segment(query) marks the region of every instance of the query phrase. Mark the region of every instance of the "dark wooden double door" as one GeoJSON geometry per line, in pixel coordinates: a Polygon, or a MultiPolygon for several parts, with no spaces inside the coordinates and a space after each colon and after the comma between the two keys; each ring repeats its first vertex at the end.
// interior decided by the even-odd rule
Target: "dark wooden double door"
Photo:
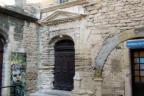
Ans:
{"type": "Polygon", "coordinates": [[[133,96],[144,96],[144,49],[131,49],[131,62],[132,66],[131,64],[132,74],[132,92],[133,96]]]}
{"type": "Polygon", "coordinates": [[[55,45],[55,59],[54,74],[54,88],[60,90],[64,90],[71,91],[73,88],[73,79],[75,72],[75,60],[74,56],[75,58],[74,43],[70,40],[64,40],[57,42],[55,45]]]}

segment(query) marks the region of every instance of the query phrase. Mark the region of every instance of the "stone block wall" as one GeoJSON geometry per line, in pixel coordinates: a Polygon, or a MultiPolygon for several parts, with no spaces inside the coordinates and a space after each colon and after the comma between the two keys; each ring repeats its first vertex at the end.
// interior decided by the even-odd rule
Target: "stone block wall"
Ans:
{"type": "MultiPolygon", "coordinates": [[[[67,38],[71,38],[75,44],[75,58],[76,70],[74,80],[74,89],[72,92],[73,96],[131,96],[131,86],[130,82],[131,76],[130,71],[129,52],[125,45],[125,42],[123,42],[117,46],[117,42],[120,43],[120,41],[118,37],[122,34],[126,34],[126,36],[131,36],[133,33],[127,32],[127,30],[139,28],[144,27],[144,18],[143,12],[144,2],[141,0],[91,0],[93,1],[82,6],[85,10],[86,16],[79,20],[74,20],[76,21],[62,23],[54,25],[45,25],[41,26],[39,33],[39,59],[38,64],[39,62],[38,77],[38,84],[37,86],[39,91],[42,90],[53,89],[53,79],[54,57],[54,44],[59,40],[67,38]],[[102,62],[103,62],[100,66],[100,74],[99,69],[97,69],[96,62],[97,59],[102,52],[107,52],[103,50],[111,51],[106,55],[106,59],[101,58],[102,62]]],[[[49,13],[43,13],[48,14],[49,13]]],[[[125,40],[120,40],[123,41],[125,40]]]]}
{"type": "MultiPolygon", "coordinates": [[[[87,5],[85,8],[87,9],[88,14],[89,14],[87,18],[88,22],[88,30],[89,28],[91,33],[90,36],[93,35],[94,41],[96,47],[93,49],[92,47],[93,53],[91,54],[95,54],[94,52],[100,52],[101,48],[107,44],[108,43],[108,39],[114,37],[112,36],[117,36],[123,32],[130,29],[135,29],[139,28],[144,27],[143,12],[143,5],[144,5],[143,1],[137,0],[121,0],[117,1],[113,0],[109,1],[110,0],[104,0],[98,2],[94,4],[87,5]],[[97,35],[99,35],[99,36],[97,41],[97,35]]],[[[109,55],[104,63],[104,66],[102,76],[103,80],[102,85],[102,96],[131,96],[131,81],[129,53],[129,49],[127,48],[126,47],[125,43],[121,43],[121,44],[114,48],[111,54],[109,54],[109,55]]],[[[97,56],[91,58],[95,58],[100,55],[99,54],[91,56],[97,56]]],[[[111,46],[107,46],[108,49],[111,46]]],[[[115,41],[110,41],[113,42],[115,41]]]]}
{"type": "Polygon", "coordinates": [[[37,82],[38,74],[37,69],[38,71],[38,32],[39,28],[38,30],[39,26],[38,25],[32,22],[33,23],[26,23],[28,24],[24,26],[25,31],[24,29],[23,39],[24,37],[23,41],[24,49],[27,55],[27,64],[26,75],[25,79],[26,77],[26,91],[27,95],[35,91],[36,91],[37,82]]]}
{"type": "Polygon", "coordinates": [[[130,84],[129,83],[131,82],[126,80],[129,78],[130,78],[130,64],[128,63],[129,59],[128,55],[126,56],[125,52],[128,53],[128,52],[127,48],[123,47],[125,46],[125,43],[119,45],[119,48],[115,48],[107,59],[107,60],[104,67],[102,77],[103,75],[103,81],[102,92],[104,96],[125,96],[125,93],[126,89],[125,91],[126,86],[125,83],[126,83],[130,84]]]}
{"type": "MultiPolygon", "coordinates": [[[[62,24],[55,25],[49,26],[41,26],[39,33],[39,60],[38,79],[38,90],[37,92],[41,93],[46,94],[48,95],[46,90],[53,90],[53,82],[54,80],[53,75],[55,58],[54,55],[54,46],[57,41],[64,39],[69,39],[73,40],[75,49],[75,69],[74,86],[74,92],[73,90],[74,96],[75,96],[79,94],[82,94],[78,96],[85,96],[85,94],[88,94],[88,96],[95,94],[95,81],[93,77],[95,76],[94,71],[92,67],[91,56],[90,51],[90,47],[87,40],[88,39],[87,35],[87,31],[89,31],[90,30],[86,28],[86,20],[84,19],[80,20],[78,20],[62,24]],[[88,86],[90,82],[93,85],[88,86]]],[[[31,96],[35,96],[37,95],[33,95],[31,96]]]]}

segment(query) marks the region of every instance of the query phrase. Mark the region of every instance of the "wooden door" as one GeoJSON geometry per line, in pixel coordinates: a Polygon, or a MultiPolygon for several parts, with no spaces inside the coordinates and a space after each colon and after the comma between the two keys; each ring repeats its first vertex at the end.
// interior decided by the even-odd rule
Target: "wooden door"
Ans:
{"type": "Polygon", "coordinates": [[[61,41],[56,43],[55,46],[55,60],[54,75],[54,88],[60,90],[66,90],[71,91],[73,88],[73,79],[75,72],[74,56],[75,55],[74,52],[75,54],[74,49],[74,45],[72,41],[70,40],[63,40],[61,41]]]}
{"type": "Polygon", "coordinates": [[[132,74],[132,90],[133,96],[144,96],[144,49],[131,49],[131,62],[132,66],[131,64],[132,74]]]}
{"type": "MultiPolygon", "coordinates": [[[[3,45],[4,47],[2,40],[0,40],[0,87],[2,87],[2,70],[3,58],[3,45]]],[[[1,88],[0,90],[0,96],[1,96],[1,88]]]]}

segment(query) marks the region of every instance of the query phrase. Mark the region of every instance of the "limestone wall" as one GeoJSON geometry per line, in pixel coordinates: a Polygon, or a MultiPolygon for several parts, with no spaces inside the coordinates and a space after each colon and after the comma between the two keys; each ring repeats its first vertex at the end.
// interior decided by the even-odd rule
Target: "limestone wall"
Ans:
{"type": "MultiPolygon", "coordinates": [[[[49,21],[54,23],[55,17],[48,19],[47,23],[43,24],[42,25],[39,32],[39,49],[40,53],[39,56],[38,83],[37,87],[39,91],[38,92],[46,93],[46,90],[53,90],[53,79],[54,57],[54,51],[53,47],[56,41],[67,38],[72,38],[75,44],[75,58],[76,70],[74,80],[74,89],[72,92],[73,96],[131,96],[131,85],[130,81],[131,77],[130,70],[129,53],[128,48],[126,48],[124,40],[120,40],[122,38],[118,38],[121,34],[126,34],[128,36],[133,33],[127,32],[127,30],[139,28],[144,27],[144,17],[143,13],[144,2],[141,0],[94,0],[81,5],[79,5],[83,7],[85,16],[80,19],[75,20],[67,22],[60,23],[52,25],[47,24],[49,21]],[[97,65],[96,60],[101,55],[100,53],[104,54],[105,57],[100,58],[102,63],[101,62],[99,67],[103,69],[98,69],[96,65],[97,65]],[[116,38],[114,40],[119,40],[119,45],[118,46],[114,45],[113,40],[114,35],[116,38]],[[105,56],[104,50],[111,51],[105,56]],[[112,45],[107,45],[110,43],[112,45]]],[[[60,9],[50,10],[52,11],[47,11],[43,12],[42,17],[42,21],[51,14],[60,9]]],[[[122,35],[124,39],[126,36],[122,35]]],[[[61,15],[58,14],[59,18],[61,15]]],[[[62,10],[66,8],[61,8],[62,10]]]]}
{"type": "MultiPolygon", "coordinates": [[[[91,31],[91,32],[90,36],[94,36],[92,37],[95,38],[95,45],[96,47],[93,49],[91,50],[98,50],[96,52],[102,50],[100,49],[103,45],[106,48],[111,48],[113,45],[105,46],[106,44],[108,39],[114,37],[112,36],[117,36],[121,33],[127,31],[125,30],[140,28],[144,26],[143,13],[143,5],[144,5],[143,1],[135,0],[121,0],[117,1],[113,0],[104,0],[101,2],[99,2],[95,5],[91,4],[90,6],[86,6],[87,9],[90,14],[88,17],[88,22],[89,22],[88,26],[91,31]],[[97,40],[96,36],[99,35],[100,40],[97,40]],[[97,47],[96,45],[98,44],[99,44],[97,47]]],[[[130,68],[129,55],[129,51],[126,47],[125,43],[121,43],[121,44],[114,48],[111,54],[109,54],[109,55],[104,63],[105,64],[104,67],[102,75],[103,80],[102,87],[102,96],[131,96],[131,79],[130,68]]],[[[96,55],[96,57],[94,58],[96,58],[100,55],[96,55]]],[[[94,52],[92,54],[96,54],[94,52]]],[[[112,41],[110,42],[115,42],[113,41],[112,41]]],[[[131,34],[130,32],[129,35],[131,34]]]]}
{"type": "Polygon", "coordinates": [[[39,26],[37,24],[33,23],[29,23],[28,26],[23,26],[25,27],[24,36],[23,34],[24,40],[23,38],[24,48],[25,49],[27,56],[27,63],[26,78],[26,93],[28,94],[35,91],[36,89],[37,84],[37,80],[38,76],[37,78],[38,72],[37,73],[38,67],[38,32],[39,26]]]}

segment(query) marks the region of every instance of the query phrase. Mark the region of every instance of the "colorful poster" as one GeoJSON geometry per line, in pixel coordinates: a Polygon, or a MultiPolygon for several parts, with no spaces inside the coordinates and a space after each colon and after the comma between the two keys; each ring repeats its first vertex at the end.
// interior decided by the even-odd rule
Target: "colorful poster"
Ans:
{"type": "Polygon", "coordinates": [[[25,90],[26,84],[25,80],[26,68],[26,53],[12,52],[11,57],[11,85],[10,92],[11,96],[25,96],[25,90]]]}

